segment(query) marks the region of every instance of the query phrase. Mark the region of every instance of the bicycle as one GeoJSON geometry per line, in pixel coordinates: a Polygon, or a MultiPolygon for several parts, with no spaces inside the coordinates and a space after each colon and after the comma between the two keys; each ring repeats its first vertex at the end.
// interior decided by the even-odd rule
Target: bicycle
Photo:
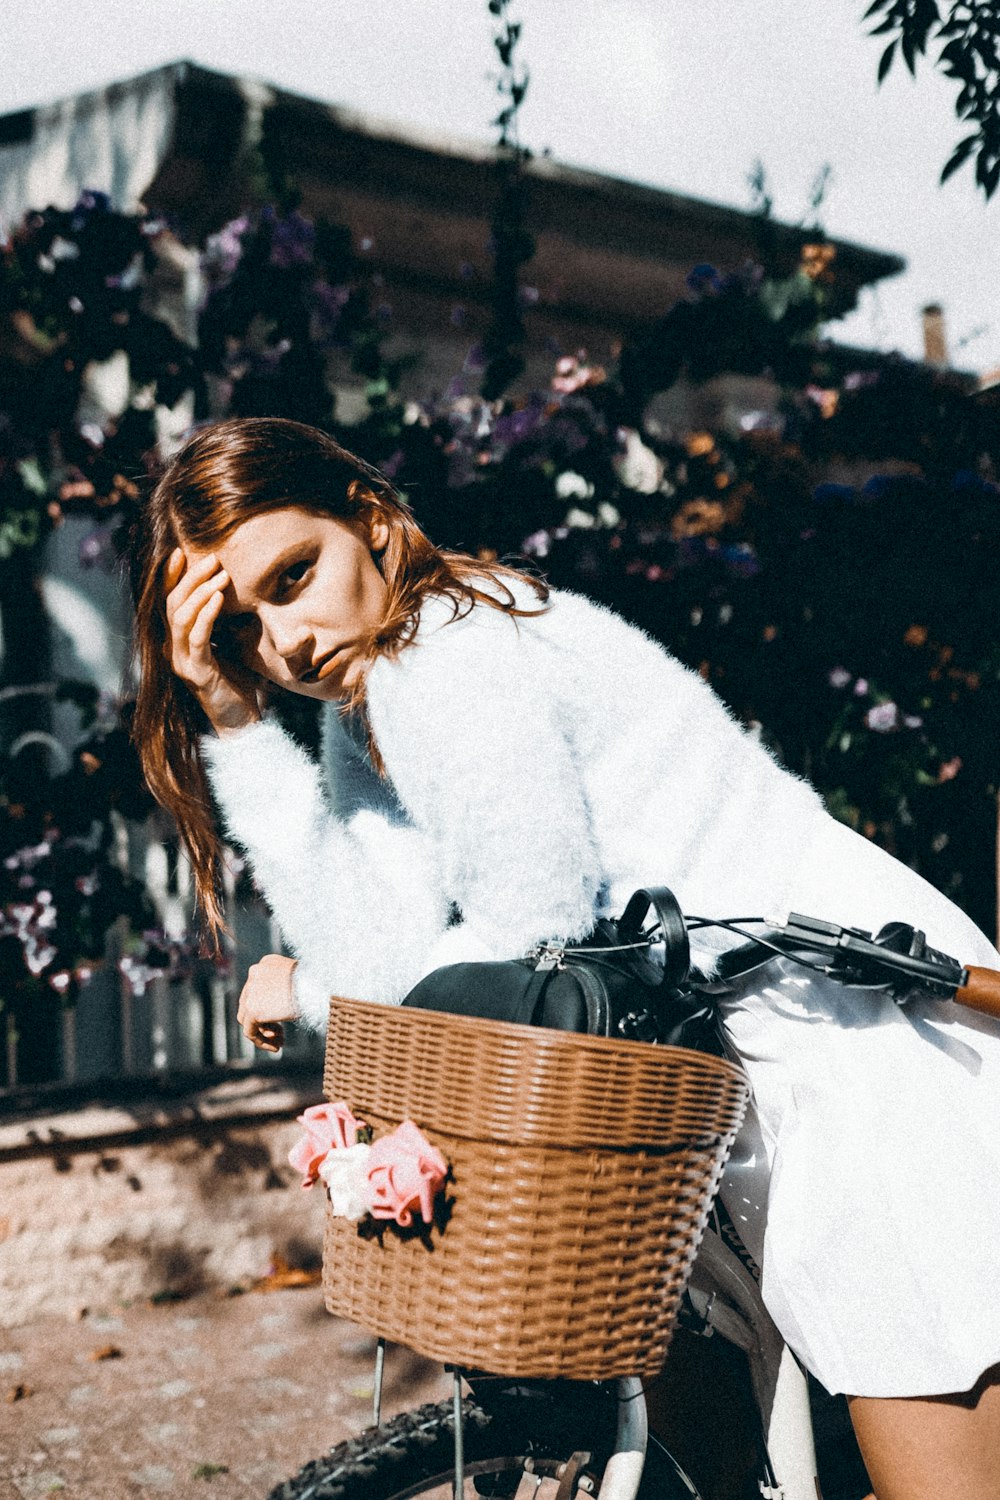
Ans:
{"type": "MultiPolygon", "coordinates": [[[[580,1500],[702,1500],[698,1487],[649,1423],[643,1382],[629,1375],[610,1382],[521,1379],[453,1369],[453,1398],[380,1421],[383,1344],[378,1344],[373,1425],[309,1464],[273,1491],[270,1500],[444,1500],[448,1497],[494,1496],[501,1500],[580,1500]]],[[[900,1004],[928,995],[1000,1017],[1000,972],[968,967],[927,945],[924,934],[901,922],[891,923],[876,935],[793,913],[785,924],[766,924],[760,919],[681,918],[637,935],[637,942],[676,975],[676,997],[681,1004],[708,997],[715,1003],[743,978],[780,957],[854,987],[886,990],[900,1004]],[[688,967],[688,930],[709,924],[726,928],[744,940],[721,955],[711,980],[688,967]]],[[[757,1267],[717,1200],[684,1294],[677,1325],[689,1341],[717,1337],[728,1350],[741,1352],[748,1364],[755,1463],[738,1490],[738,1500],[756,1494],[767,1500],[814,1500],[821,1495],[809,1382],[768,1315],[760,1295],[757,1267]]],[[[858,1455],[854,1490],[841,1491],[857,1500],[869,1489],[858,1455]]],[[[737,1500],[731,1488],[723,1500],[737,1500]]]]}

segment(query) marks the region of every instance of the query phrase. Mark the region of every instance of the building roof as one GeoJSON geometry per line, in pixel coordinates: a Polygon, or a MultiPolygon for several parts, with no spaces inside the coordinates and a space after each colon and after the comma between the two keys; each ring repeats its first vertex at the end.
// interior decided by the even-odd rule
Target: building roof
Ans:
{"type": "MultiPolygon", "coordinates": [[[[241,210],[259,181],[262,158],[299,189],[304,210],[345,224],[370,245],[374,261],[396,291],[404,291],[419,326],[421,305],[439,319],[441,301],[486,301],[490,274],[489,227],[497,195],[496,154],[490,146],[399,126],[242,78],[179,62],[74,98],[0,118],[0,217],[9,229],[29,207],[70,206],[83,187],[109,191],[119,208],[143,204],[172,216],[191,237],[199,237],[241,210]]],[[[706,260],[725,272],[757,259],[779,274],[798,264],[804,230],[719,204],[568,166],[543,156],[530,159],[525,169],[527,225],[536,248],[523,280],[532,283],[548,336],[569,337],[576,324],[624,334],[668,309],[684,292],[690,266],[706,260]]],[[[838,240],[830,312],[833,318],[855,307],[860,289],[906,268],[901,256],[838,240]]]]}

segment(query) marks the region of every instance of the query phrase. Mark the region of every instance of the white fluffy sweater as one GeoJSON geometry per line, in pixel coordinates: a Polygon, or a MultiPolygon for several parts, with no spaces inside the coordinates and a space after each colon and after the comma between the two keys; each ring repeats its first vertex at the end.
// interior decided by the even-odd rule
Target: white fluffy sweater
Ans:
{"type": "MultiPolygon", "coordinates": [[[[590,930],[596,913],[620,911],[635,887],[670,884],[686,912],[707,915],[772,915],[793,905],[803,854],[828,816],[812,788],[786,771],[740,727],[701,678],[607,609],[569,593],[554,592],[547,612],[519,620],[482,605],[456,621],[449,600],[426,600],[414,643],[393,660],[379,659],[368,674],[367,712],[388,776],[380,780],[369,764],[363,728],[331,705],[324,709],[322,765],[318,765],[272,719],[201,747],[229,837],[244,849],[298,965],[296,989],[304,1021],[323,1026],[331,992],[395,1002],[427,971],[446,962],[522,955],[541,939],[577,939],[590,930]]],[[[734,940],[705,934],[706,950],[734,940]]]]}

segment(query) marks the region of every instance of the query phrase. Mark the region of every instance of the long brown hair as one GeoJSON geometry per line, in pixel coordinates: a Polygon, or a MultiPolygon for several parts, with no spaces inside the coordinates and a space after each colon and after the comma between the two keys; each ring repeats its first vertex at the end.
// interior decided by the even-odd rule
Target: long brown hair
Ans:
{"type": "MultiPolygon", "coordinates": [[[[385,478],[318,429],[280,418],[248,418],[223,421],[197,431],[170,462],[143,507],[131,556],[132,587],[135,605],[135,653],[139,682],[131,732],[152,794],[173,815],[192,864],[197,899],[211,944],[216,950],[224,924],[219,881],[221,850],[197,742],[208,726],[194,696],[172,671],[168,660],[164,573],[171,552],[183,543],[207,550],[219,545],[251,516],[293,506],[342,519],[384,520],[389,540],[378,560],[388,590],[383,617],[371,638],[369,655],[396,655],[413,640],[423,599],[431,593],[450,598],[457,618],[481,603],[518,617],[543,610],[549,592],[542,581],[509,568],[436,547],[417,524],[406,504],[385,478]],[[511,586],[516,580],[531,585],[540,600],[538,610],[520,608],[511,586]]],[[[350,706],[362,706],[363,680],[350,706]]],[[[374,743],[372,760],[382,769],[374,743]]]]}

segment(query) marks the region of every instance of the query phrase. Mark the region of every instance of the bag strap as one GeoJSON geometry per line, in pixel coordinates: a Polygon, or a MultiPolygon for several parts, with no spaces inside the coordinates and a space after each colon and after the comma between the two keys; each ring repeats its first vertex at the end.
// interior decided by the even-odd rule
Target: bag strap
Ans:
{"type": "Polygon", "coordinates": [[[690,965],[690,947],[686,925],[678,902],[672,891],[664,886],[653,886],[635,891],[616,925],[623,943],[638,940],[647,924],[650,909],[655,912],[657,924],[663,929],[664,959],[662,968],[651,961],[643,964],[643,982],[652,988],[675,989],[686,980],[690,965]]]}
{"type": "Polygon", "coordinates": [[[555,968],[542,968],[536,967],[527,986],[518,1003],[518,1020],[526,1024],[536,1025],[540,1023],[541,1009],[548,983],[552,976],[556,972],[555,968]]]}

